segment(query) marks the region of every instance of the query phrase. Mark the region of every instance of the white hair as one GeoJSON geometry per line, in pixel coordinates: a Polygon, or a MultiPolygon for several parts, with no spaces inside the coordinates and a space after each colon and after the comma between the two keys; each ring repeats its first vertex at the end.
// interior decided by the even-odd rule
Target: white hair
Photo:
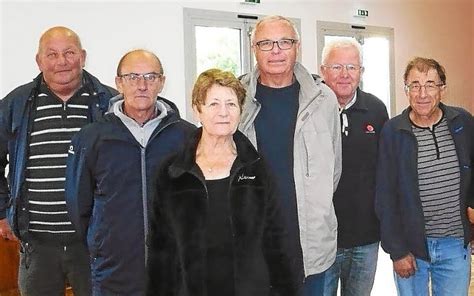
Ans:
{"type": "Polygon", "coordinates": [[[292,28],[294,32],[295,36],[295,39],[299,41],[300,40],[300,36],[297,28],[295,24],[289,19],[285,17],[277,15],[269,15],[271,16],[266,16],[259,20],[256,24],[251,33],[251,42],[253,46],[255,43],[255,36],[256,32],[262,24],[266,22],[281,21],[287,22],[292,28]]]}
{"type": "Polygon", "coordinates": [[[329,56],[332,51],[338,48],[345,48],[352,47],[356,49],[358,53],[360,65],[362,65],[363,61],[363,57],[362,48],[361,46],[355,39],[351,38],[344,37],[340,37],[332,40],[325,44],[325,45],[322,51],[322,64],[325,65],[329,56]]]}

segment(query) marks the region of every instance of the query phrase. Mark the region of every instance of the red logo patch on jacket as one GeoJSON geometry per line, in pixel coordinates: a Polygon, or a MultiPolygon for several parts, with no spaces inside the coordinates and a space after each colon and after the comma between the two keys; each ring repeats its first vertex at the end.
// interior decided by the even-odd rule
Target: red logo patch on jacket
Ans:
{"type": "Polygon", "coordinates": [[[374,129],[373,125],[369,124],[366,124],[365,127],[365,133],[368,134],[374,134],[375,132],[375,127],[374,129]]]}

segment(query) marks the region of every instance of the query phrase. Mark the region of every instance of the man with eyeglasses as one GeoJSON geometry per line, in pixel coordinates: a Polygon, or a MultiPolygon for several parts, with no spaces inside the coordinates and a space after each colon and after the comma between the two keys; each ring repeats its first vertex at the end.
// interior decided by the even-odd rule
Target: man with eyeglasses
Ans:
{"type": "Polygon", "coordinates": [[[22,295],[64,295],[66,281],[70,284],[75,295],[89,296],[91,289],[89,259],[87,248],[75,231],[68,216],[64,195],[65,169],[68,149],[72,136],[89,122],[99,120],[107,109],[109,100],[117,91],[103,84],[95,77],[83,69],[85,64],[86,53],[77,34],[67,27],[52,27],[43,33],[40,39],[36,59],[37,64],[41,73],[29,83],[18,87],[0,101],[0,239],[20,240],[19,288],[22,295]],[[9,163],[9,182],[5,177],[5,170],[9,163]]]}
{"type": "Polygon", "coordinates": [[[362,91],[359,87],[361,76],[364,69],[362,65],[362,49],[359,43],[353,39],[337,38],[327,43],[322,52],[322,64],[320,70],[325,83],[335,92],[339,106],[341,121],[342,149],[343,160],[342,165],[342,175],[333,199],[338,223],[337,253],[335,262],[326,273],[324,295],[331,296],[336,296],[339,279],[341,282],[341,296],[348,295],[369,296],[374,282],[380,237],[379,224],[374,207],[375,187],[378,141],[382,127],[388,118],[387,110],[383,102],[373,95],[362,91]]]}
{"type": "Polygon", "coordinates": [[[322,295],[324,284],[324,273],[334,262],[336,251],[337,223],[332,201],[332,195],[336,188],[341,172],[341,146],[340,127],[337,102],[333,92],[318,77],[314,77],[296,60],[300,46],[299,34],[293,23],[289,19],[279,16],[270,16],[264,18],[257,23],[251,35],[252,46],[257,63],[253,72],[242,76],[241,81],[247,89],[247,96],[239,128],[251,141],[267,162],[277,179],[278,189],[285,212],[285,217],[289,233],[289,242],[294,259],[295,272],[304,284],[305,295],[322,295]]]}
{"type": "Polygon", "coordinates": [[[469,211],[467,206],[472,206],[474,197],[472,168],[474,156],[474,120],[471,114],[461,108],[448,106],[440,102],[446,94],[446,71],[436,60],[420,57],[416,57],[408,63],[404,75],[405,89],[410,105],[403,113],[388,121],[383,128],[380,141],[376,186],[376,212],[380,220],[382,247],[390,256],[393,261],[396,285],[399,295],[468,295],[471,259],[469,211]]]}
{"type": "Polygon", "coordinates": [[[77,231],[88,244],[91,258],[92,282],[93,295],[145,295],[146,279],[145,265],[147,253],[145,242],[148,230],[148,211],[153,193],[149,181],[161,163],[167,156],[181,148],[194,126],[180,118],[168,101],[159,96],[165,82],[162,64],[156,55],[146,50],[135,50],[123,55],[117,68],[116,85],[121,94],[111,99],[111,106],[103,121],[86,126],[73,138],[69,153],[66,182],[66,200],[71,219],[77,231]]]}

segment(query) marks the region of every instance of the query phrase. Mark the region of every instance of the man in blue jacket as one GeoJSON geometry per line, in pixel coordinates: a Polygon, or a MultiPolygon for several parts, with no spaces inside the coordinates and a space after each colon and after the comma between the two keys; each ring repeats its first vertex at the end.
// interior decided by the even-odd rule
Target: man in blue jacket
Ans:
{"type": "Polygon", "coordinates": [[[60,295],[64,293],[66,281],[70,283],[75,295],[89,295],[91,290],[88,253],[85,245],[77,235],[67,215],[64,193],[65,168],[71,137],[86,124],[98,120],[107,109],[109,99],[118,92],[100,83],[99,80],[84,70],[86,54],[76,33],[66,27],[53,27],[46,31],[40,38],[36,61],[41,72],[32,82],[18,87],[0,101],[0,237],[7,239],[19,239],[21,244],[19,275],[19,287],[22,295],[60,295]],[[9,183],[5,177],[5,168],[9,163],[9,183]]]}
{"type": "Polygon", "coordinates": [[[145,266],[147,252],[145,241],[148,230],[148,210],[151,199],[153,186],[149,182],[163,160],[172,153],[179,150],[195,127],[180,118],[165,99],[158,96],[164,86],[165,78],[162,65],[157,56],[146,50],[135,50],[124,55],[120,61],[117,69],[116,84],[121,94],[111,100],[112,104],[109,112],[104,116],[104,120],[84,127],[73,140],[69,153],[66,183],[66,200],[71,219],[79,234],[87,241],[91,258],[92,285],[93,295],[145,295],[145,266]]]}
{"type": "Polygon", "coordinates": [[[381,226],[381,241],[383,249],[390,254],[394,269],[397,289],[400,295],[429,295],[429,282],[431,282],[431,295],[467,295],[470,278],[470,225],[468,219],[468,206],[472,206],[473,192],[472,168],[474,156],[474,120],[471,114],[461,108],[447,106],[440,102],[446,92],[446,76],[444,68],[435,60],[417,57],[408,63],[404,76],[405,89],[410,105],[402,114],[388,121],[382,130],[378,160],[376,186],[376,210],[381,226]]]}

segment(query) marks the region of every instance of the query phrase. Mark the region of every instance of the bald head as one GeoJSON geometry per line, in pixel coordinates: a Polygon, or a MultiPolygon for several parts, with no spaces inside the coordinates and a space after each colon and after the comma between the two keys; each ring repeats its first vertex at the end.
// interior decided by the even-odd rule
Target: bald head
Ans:
{"type": "Polygon", "coordinates": [[[163,71],[160,60],[154,53],[143,49],[138,49],[126,53],[121,59],[117,68],[117,75],[115,80],[118,91],[122,94],[124,99],[123,108],[125,114],[136,121],[141,124],[152,118],[156,114],[155,110],[158,94],[162,91],[166,78],[162,75],[163,71]],[[132,75],[136,78],[131,80],[132,75]]]}
{"type": "Polygon", "coordinates": [[[82,79],[82,70],[85,65],[86,52],[82,48],[80,40],[77,34],[68,28],[62,27],[54,27],[47,30],[41,37],[39,43],[38,52],[36,55],[36,61],[40,71],[43,73],[43,78],[48,86],[57,96],[63,100],[67,100],[78,90],[81,85],[82,79]]]}
{"type": "Polygon", "coordinates": [[[121,58],[117,67],[117,76],[119,76],[124,73],[122,73],[122,69],[124,64],[129,62],[134,59],[143,57],[150,58],[155,62],[159,70],[157,73],[164,74],[163,68],[160,60],[153,52],[143,49],[136,49],[138,50],[134,50],[127,53],[121,58]]]}
{"type": "Polygon", "coordinates": [[[57,26],[51,28],[44,32],[40,38],[38,48],[38,53],[44,52],[46,49],[46,44],[52,39],[68,39],[72,43],[79,49],[82,50],[82,45],[79,37],[75,32],[70,29],[66,27],[61,26],[57,26]]]}

